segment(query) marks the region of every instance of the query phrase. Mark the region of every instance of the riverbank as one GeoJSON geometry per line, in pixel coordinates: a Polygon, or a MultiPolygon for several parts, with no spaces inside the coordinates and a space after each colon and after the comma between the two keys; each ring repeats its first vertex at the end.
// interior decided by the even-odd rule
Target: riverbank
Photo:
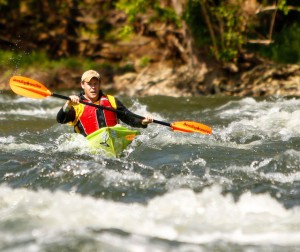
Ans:
{"type": "MultiPolygon", "coordinates": [[[[223,67],[213,66],[203,63],[196,67],[192,67],[187,65],[182,65],[176,68],[170,67],[166,64],[160,63],[151,64],[146,67],[133,72],[128,72],[121,75],[115,75],[109,79],[105,74],[102,74],[103,78],[103,90],[107,90],[121,95],[132,96],[164,95],[176,97],[183,96],[216,95],[241,96],[251,96],[255,97],[279,95],[280,96],[300,96],[300,65],[279,65],[264,62],[252,67],[247,70],[240,71],[233,66],[227,68],[223,67]]],[[[43,83],[49,88],[57,90],[78,88],[82,71],[76,71],[69,69],[61,69],[53,71],[38,71],[34,69],[22,71],[22,74],[17,72],[13,73],[0,76],[0,90],[9,90],[9,77],[14,74],[26,76],[37,80],[43,83]]],[[[95,69],[100,72],[102,69],[95,69]]]]}
{"type": "Polygon", "coordinates": [[[186,65],[180,67],[176,69],[157,67],[154,69],[145,69],[139,73],[130,73],[116,77],[114,86],[117,91],[130,96],[137,95],[143,96],[148,95],[166,95],[178,97],[179,96],[214,95],[243,96],[254,96],[252,97],[279,95],[280,96],[300,96],[300,65],[277,65],[271,64],[260,64],[247,71],[239,72],[232,72],[232,70],[223,68],[211,68],[204,64],[197,68],[192,68],[186,65]]]}

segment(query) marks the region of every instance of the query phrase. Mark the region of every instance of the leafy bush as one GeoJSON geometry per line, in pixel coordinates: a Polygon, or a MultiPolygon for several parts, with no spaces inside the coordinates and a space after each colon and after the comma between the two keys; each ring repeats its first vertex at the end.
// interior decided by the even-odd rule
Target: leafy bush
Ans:
{"type": "Polygon", "coordinates": [[[294,23],[293,25],[282,30],[281,34],[276,34],[274,38],[274,43],[267,47],[261,48],[258,50],[261,55],[279,63],[300,63],[300,26],[298,23],[294,23]]]}

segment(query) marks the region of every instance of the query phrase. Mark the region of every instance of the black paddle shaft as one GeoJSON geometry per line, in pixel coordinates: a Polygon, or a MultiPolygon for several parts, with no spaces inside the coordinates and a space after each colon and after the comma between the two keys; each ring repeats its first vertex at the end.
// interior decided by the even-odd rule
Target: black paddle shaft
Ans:
{"type": "MultiPolygon", "coordinates": [[[[90,106],[114,112],[118,114],[124,114],[129,116],[133,116],[140,119],[145,119],[145,117],[131,113],[129,115],[129,113],[125,111],[121,111],[113,108],[103,106],[91,103],[83,101],[80,100],[80,103],[90,106]]],[[[58,94],[53,93],[51,94],[53,97],[62,98],[60,99],[70,100],[70,98],[66,96],[58,94]]],[[[158,124],[166,126],[171,127],[171,124],[166,122],[155,120],[153,120],[153,122],[158,124]]]]}

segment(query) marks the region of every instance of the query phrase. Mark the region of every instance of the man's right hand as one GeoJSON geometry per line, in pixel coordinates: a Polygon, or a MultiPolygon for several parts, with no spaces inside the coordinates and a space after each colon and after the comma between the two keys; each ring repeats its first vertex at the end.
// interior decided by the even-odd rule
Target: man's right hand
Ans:
{"type": "Polygon", "coordinates": [[[75,95],[73,95],[69,96],[70,100],[67,101],[63,107],[63,111],[66,112],[68,112],[74,104],[75,105],[76,105],[80,103],[80,99],[79,96],[75,95]]]}
{"type": "Polygon", "coordinates": [[[79,104],[80,103],[80,99],[79,96],[75,95],[71,95],[70,97],[69,95],[70,100],[68,100],[68,103],[70,106],[79,104]]]}

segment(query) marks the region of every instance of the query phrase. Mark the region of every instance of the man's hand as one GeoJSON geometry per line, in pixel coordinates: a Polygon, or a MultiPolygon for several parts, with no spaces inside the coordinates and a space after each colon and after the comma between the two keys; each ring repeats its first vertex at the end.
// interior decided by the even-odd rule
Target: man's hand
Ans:
{"type": "Polygon", "coordinates": [[[148,114],[150,115],[146,115],[146,117],[142,120],[142,124],[144,125],[148,125],[148,124],[153,122],[153,120],[154,120],[152,115],[148,114]]]}
{"type": "Polygon", "coordinates": [[[73,95],[69,96],[70,100],[68,101],[70,106],[79,104],[80,99],[79,96],[75,95],[73,95]]]}
{"type": "Polygon", "coordinates": [[[63,111],[66,112],[68,112],[73,105],[76,105],[80,103],[80,99],[79,96],[75,95],[73,95],[69,96],[70,100],[67,101],[63,107],[63,111]]]}

